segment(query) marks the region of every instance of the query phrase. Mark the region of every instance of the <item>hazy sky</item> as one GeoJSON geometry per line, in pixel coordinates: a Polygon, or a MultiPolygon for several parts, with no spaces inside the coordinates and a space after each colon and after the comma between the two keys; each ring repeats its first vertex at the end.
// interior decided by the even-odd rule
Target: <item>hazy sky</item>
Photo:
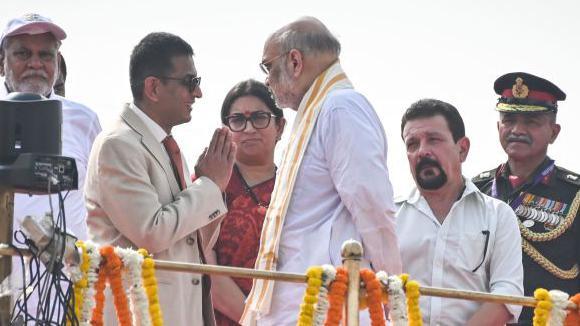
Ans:
{"type": "MultiPolygon", "coordinates": [[[[220,125],[219,111],[225,93],[238,81],[249,78],[263,80],[265,76],[258,68],[264,41],[271,32],[300,16],[309,15],[321,19],[342,43],[341,64],[356,88],[368,97],[382,120],[389,140],[389,168],[396,195],[406,194],[413,184],[400,135],[401,114],[413,101],[428,97],[444,100],[456,106],[463,116],[472,146],[463,172],[467,177],[494,167],[506,159],[498,141],[496,123],[498,116],[494,109],[497,98],[493,90],[493,81],[506,72],[526,71],[549,79],[566,92],[569,98],[560,104],[558,118],[563,130],[549,152],[559,165],[580,173],[580,65],[580,2],[555,0],[419,1],[193,1],[90,1],[2,0],[0,23],[4,26],[10,18],[30,12],[36,12],[50,17],[69,34],[61,49],[68,63],[67,97],[85,104],[97,113],[104,128],[110,127],[120,111],[121,105],[131,99],[128,79],[128,65],[131,49],[149,32],[164,31],[177,34],[190,43],[196,52],[195,63],[202,80],[203,98],[195,102],[192,122],[175,128],[174,133],[191,167],[204,146],[208,143],[214,129],[220,125]]],[[[295,115],[285,110],[290,123],[295,115]]]]}

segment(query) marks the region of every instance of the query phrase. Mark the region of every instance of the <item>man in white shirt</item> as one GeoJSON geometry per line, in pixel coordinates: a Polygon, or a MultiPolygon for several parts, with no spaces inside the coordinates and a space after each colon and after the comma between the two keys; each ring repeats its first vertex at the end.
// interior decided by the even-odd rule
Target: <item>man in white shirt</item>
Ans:
{"type": "MultiPolygon", "coordinates": [[[[266,83],[271,89],[280,107],[288,107],[298,112],[283,161],[279,169],[272,200],[266,216],[256,268],[291,272],[304,273],[309,266],[326,264],[341,265],[340,249],[343,242],[351,238],[361,241],[364,247],[363,266],[394,273],[400,273],[400,259],[395,232],[393,194],[387,167],[387,140],[379,119],[371,105],[363,95],[355,90],[342,70],[339,61],[340,43],[318,19],[307,17],[291,23],[271,35],[265,43],[261,66],[267,76],[266,83]]],[[[276,325],[291,325],[296,323],[305,286],[283,282],[254,281],[254,286],[248,298],[242,324],[276,325]]]]}
{"type": "MultiPolygon", "coordinates": [[[[9,92],[26,92],[39,94],[51,99],[56,99],[62,102],[62,155],[75,158],[78,174],[78,190],[70,191],[64,202],[67,230],[80,239],[87,239],[86,214],[82,189],[84,185],[89,155],[94,139],[101,129],[97,115],[84,105],[71,101],[55,94],[53,88],[58,72],[58,55],[61,42],[66,36],[64,30],[47,18],[36,14],[29,14],[13,19],[7,25],[1,37],[0,66],[0,73],[4,78],[3,85],[0,85],[0,98],[4,98],[9,92]]],[[[13,230],[18,231],[23,218],[28,215],[40,217],[51,211],[49,203],[49,195],[31,196],[24,194],[16,194],[14,200],[14,215],[13,230]]],[[[13,265],[14,286],[21,286],[21,266],[19,258],[14,258],[13,265]]],[[[33,296],[28,300],[28,312],[34,316],[37,298],[33,296]]],[[[53,203],[58,204],[58,196],[51,195],[53,203]]]]}
{"type": "MultiPolygon", "coordinates": [[[[451,104],[431,99],[415,102],[402,117],[401,134],[406,146],[410,169],[417,186],[406,200],[402,202],[397,215],[397,230],[404,271],[423,285],[513,295],[523,295],[523,271],[519,230],[515,215],[508,205],[481,193],[470,180],[463,177],[461,166],[469,153],[470,141],[466,136],[463,121],[458,111],[451,104]]],[[[522,307],[500,304],[431,297],[422,297],[420,303],[423,319],[427,325],[503,325],[508,321],[516,322],[522,307]]]]}

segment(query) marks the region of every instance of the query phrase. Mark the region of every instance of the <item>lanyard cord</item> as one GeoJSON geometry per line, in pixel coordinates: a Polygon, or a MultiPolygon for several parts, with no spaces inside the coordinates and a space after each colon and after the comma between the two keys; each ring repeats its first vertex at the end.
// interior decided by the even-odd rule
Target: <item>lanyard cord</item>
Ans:
{"type": "MultiPolygon", "coordinates": [[[[524,194],[524,190],[532,188],[538,184],[543,178],[551,173],[554,169],[555,165],[554,160],[550,160],[548,165],[542,172],[538,174],[534,177],[533,182],[520,191],[519,195],[513,200],[508,202],[511,207],[515,210],[519,206],[523,200],[524,194]]],[[[497,175],[493,180],[491,192],[492,197],[496,198],[500,198],[498,190],[497,181],[497,175]]]]}

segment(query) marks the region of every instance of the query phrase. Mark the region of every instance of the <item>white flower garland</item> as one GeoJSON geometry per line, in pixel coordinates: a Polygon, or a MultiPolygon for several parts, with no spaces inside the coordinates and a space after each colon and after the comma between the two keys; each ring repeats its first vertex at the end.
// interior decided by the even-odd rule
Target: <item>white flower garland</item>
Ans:
{"type": "Polygon", "coordinates": [[[79,264],[65,266],[65,271],[69,273],[70,279],[73,283],[75,283],[79,282],[82,278],[82,272],[80,267],[82,263],[82,254],[78,256],[80,256],[80,260],[79,264]]]}
{"type": "MultiPolygon", "coordinates": [[[[377,279],[378,279],[382,286],[381,291],[387,291],[387,298],[388,296],[388,284],[389,280],[388,279],[389,277],[387,272],[383,271],[380,271],[375,274],[377,279]]],[[[382,296],[381,299],[383,300],[382,296]]]]}
{"type": "Polygon", "coordinates": [[[81,309],[81,315],[79,319],[80,325],[85,326],[90,326],[90,322],[92,315],[92,311],[96,304],[94,298],[96,292],[95,285],[98,279],[98,272],[101,261],[101,256],[98,248],[96,244],[90,241],[85,241],[86,250],[90,258],[89,269],[87,274],[88,284],[86,291],[83,296],[83,301],[81,309]]]}
{"type": "Polygon", "coordinates": [[[315,310],[313,318],[313,326],[320,326],[324,325],[324,321],[327,314],[329,308],[328,293],[331,282],[335,279],[336,275],[336,269],[331,265],[326,264],[321,266],[323,270],[322,277],[322,285],[319,291],[318,300],[315,306],[315,310]]]}
{"type": "Polygon", "coordinates": [[[131,306],[131,310],[133,311],[133,322],[135,325],[150,326],[151,322],[149,311],[149,305],[147,295],[143,286],[142,277],[142,264],[144,259],[142,255],[131,249],[125,249],[116,247],[115,252],[123,262],[126,271],[124,279],[127,283],[126,289],[129,289],[131,306]]]}
{"type": "Polygon", "coordinates": [[[567,315],[566,307],[567,307],[569,296],[567,293],[557,290],[548,291],[553,304],[552,310],[551,308],[549,319],[548,317],[548,322],[550,326],[559,326],[563,325],[567,315]]]}
{"type": "Polygon", "coordinates": [[[386,288],[388,287],[388,274],[384,271],[380,271],[376,273],[376,277],[380,282],[383,287],[386,288]]]}
{"type": "Polygon", "coordinates": [[[388,292],[390,305],[391,309],[390,312],[393,326],[407,326],[408,324],[406,301],[406,297],[403,288],[403,283],[399,276],[395,275],[388,276],[388,292]]]}

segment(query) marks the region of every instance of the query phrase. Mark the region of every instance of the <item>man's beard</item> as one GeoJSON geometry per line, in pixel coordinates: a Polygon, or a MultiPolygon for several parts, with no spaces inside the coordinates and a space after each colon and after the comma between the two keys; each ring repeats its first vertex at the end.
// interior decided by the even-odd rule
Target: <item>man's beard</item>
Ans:
{"type": "Polygon", "coordinates": [[[48,79],[43,73],[35,74],[24,74],[20,81],[16,81],[16,79],[12,72],[9,69],[6,74],[6,83],[12,92],[22,92],[38,94],[45,96],[47,96],[51,93],[52,89],[52,85],[49,85],[48,79]]]}
{"type": "Polygon", "coordinates": [[[280,108],[290,108],[296,110],[298,105],[294,103],[294,98],[290,92],[291,80],[290,75],[285,71],[283,67],[279,67],[279,73],[277,79],[277,87],[271,89],[276,105],[280,108]],[[278,90],[276,93],[276,89],[278,90]]]}
{"type": "Polygon", "coordinates": [[[427,190],[435,190],[440,188],[447,183],[447,176],[445,172],[439,163],[431,158],[425,157],[420,160],[417,164],[415,170],[416,179],[418,184],[420,188],[427,190]],[[427,169],[424,173],[423,169],[427,169]],[[436,172],[431,170],[436,169],[436,172]]]}

